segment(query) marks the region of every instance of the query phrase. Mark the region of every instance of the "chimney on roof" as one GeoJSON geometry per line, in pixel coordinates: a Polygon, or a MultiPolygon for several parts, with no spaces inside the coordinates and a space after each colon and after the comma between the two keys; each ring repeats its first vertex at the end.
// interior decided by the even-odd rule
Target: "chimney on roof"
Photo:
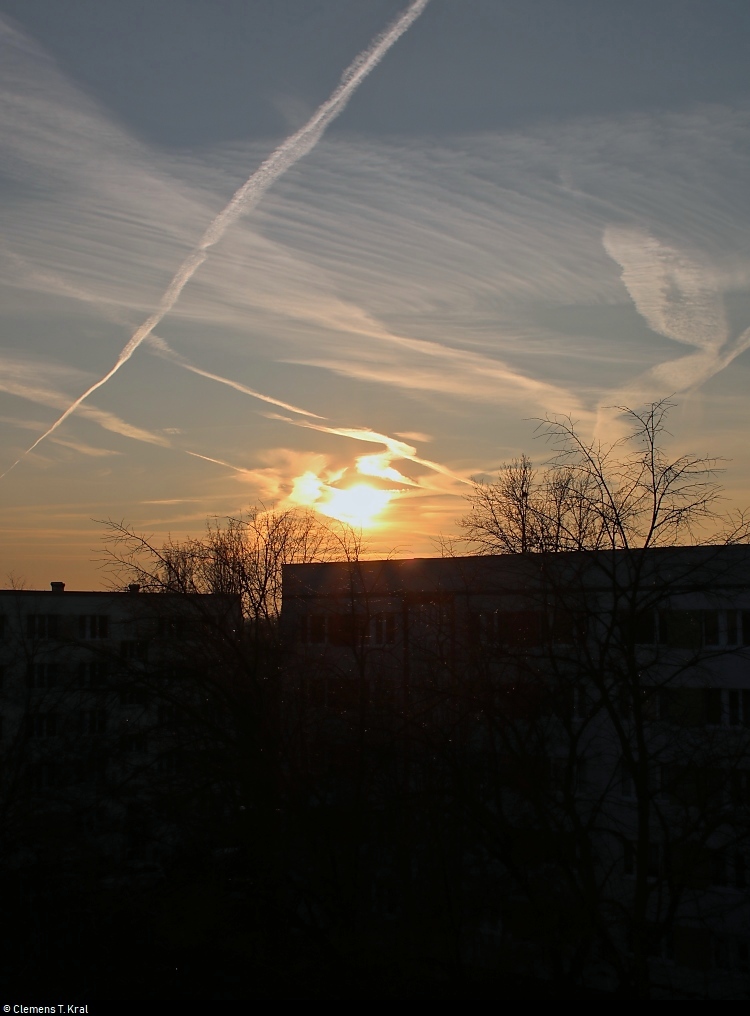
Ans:
{"type": "Polygon", "coordinates": [[[54,581],[50,583],[51,587],[51,593],[63,594],[65,587],[65,583],[58,581],[54,581]]]}
{"type": "Polygon", "coordinates": [[[128,587],[128,591],[133,594],[137,594],[140,589],[140,585],[137,583],[131,583],[128,587]]]}

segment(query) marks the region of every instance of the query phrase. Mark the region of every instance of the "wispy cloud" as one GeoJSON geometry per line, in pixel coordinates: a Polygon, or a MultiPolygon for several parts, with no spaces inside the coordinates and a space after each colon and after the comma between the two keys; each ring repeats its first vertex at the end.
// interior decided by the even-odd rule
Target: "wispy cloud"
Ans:
{"type": "MultiPolygon", "coordinates": [[[[45,363],[8,353],[0,353],[0,390],[19,398],[56,409],[67,406],[70,397],[58,387],[52,387],[55,381],[69,384],[79,382],[81,373],[63,365],[45,363]]],[[[171,442],[164,436],[128,422],[111,412],[89,404],[81,407],[80,414],[83,418],[95,423],[109,431],[131,439],[169,448],[171,442]]]]}
{"type": "MultiPolygon", "coordinates": [[[[53,433],[96,391],[105,385],[131,357],[141,344],[176,304],[183,290],[206,259],[209,250],[222,239],[225,233],[242,215],[255,206],[270,186],[293,165],[312,150],[328,126],[344,109],[355,90],[423,11],[429,0],[413,0],[408,8],[355,59],[344,72],[339,85],[302,128],[283,142],[240,187],[220,212],[212,220],[198,242],[183,260],[161,297],[157,307],[135,331],[120,353],[113,366],[69,405],[59,417],[23,454],[28,454],[53,433]]],[[[18,464],[18,460],[0,475],[0,479],[18,464]]]]}
{"type": "Polygon", "coordinates": [[[726,313],[719,272],[705,260],[701,263],[686,253],[662,242],[651,234],[638,229],[610,227],[604,232],[604,245],[607,252],[621,267],[622,280],[636,308],[653,331],[681,344],[694,347],[696,352],[659,363],[626,385],[631,392],[639,392],[642,399],[647,392],[686,392],[703,384],[726,367],[750,346],[750,327],[732,338],[726,313]]]}

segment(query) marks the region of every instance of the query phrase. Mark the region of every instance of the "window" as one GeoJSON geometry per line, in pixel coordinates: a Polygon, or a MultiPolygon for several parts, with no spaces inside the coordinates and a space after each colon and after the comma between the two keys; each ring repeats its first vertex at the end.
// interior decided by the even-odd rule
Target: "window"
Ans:
{"type": "MultiPolygon", "coordinates": [[[[350,612],[339,614],[315,614],[306,616],[303,620],[301,634],[303,643],[315,645],[327,644],[340,647],[355,646],[363,640],[367,632],[367,618],[361,615],[355,615],[350,612]]],[[[383,630],[387,636],[387,626],[383,630]]]]}
{"type": "Polygon", "coordinates": [[[39,793],[46,790],[53,789],[59,785],[59,767],[50,763],[40,763],[32,767],[29,772],[29,777],[32,791],[39,793]]]}
{"type": "Polygon", "coordinates": [[[148,696],[145,688],[134,686],[120,688],[120,704],[123,706],[145,706],[148,701],[148,696]]]}
{"type": "Polygon", "coordinates": [[[31,688],[35,688],[39,689],[55,687],[59,682],[60,678],[60,669],[58,665],[54,663],[39,663],[30,665],[27,670],[27,686],[31,688]]]}
{"type": "Polygon", "coordinates": [[[170,729],[173,729],[179,726],[181,718],[181,713],[177,706],[172,703],[161,703],[158,708],[158,722],[160,726],[170,729]]]}
{"type": "Polygon", "coordinates": [[[123,737],[122,744],[122,748],[125,753],[141,753],[146,751],[147,745],[147,738],[145,733],[141,732],[127,734],[123,737]]]}
{"type": "Polygon", "coordinates": [[[38,713],[29,717],[28,716],[29,735],[34,738],[44,738],[57,736],[57,717],[55,713],[38,713]]]}
{"type": "Polygon", "coordinates": [[[184,637],[186,633],[186,618],[173,616],[174,617],[162,617],[157,619],[157,631],[158,637],[165,639],[179,639],[184,637]]]}
{"type": "Polygon", "coordinates": [[[710,688],[703,691],[705,716],[707,725],[719,725],[722,721],[722,693],[721,689],[710,688]]]}
{"type": "Polygon", "coordinates": [[[730,792],[732,804],[736,807],[745,807],[750,806],[750,770],[735,769],[731,772],[730,783],[730,792]]]}
{"type": "Polygon", "coordinates": [[[127,640],[120,643],[120,654],[123,659],[132,662],[146,662],[148,655],[148,644],[143,641],[127,640]]]}
{"type": "Polygon", "coordinates": [[[638,611],[633,615],[632,622],[633,643],[641,645],[651,645],[655,644],[657,640],[656,625],[656,612],[652,609],[638,611]]]}
{"type": "Polygon", "coordinates": [[[59,616],[54,614],[32,614],[27,616],[27,637],[35,639],[53,639],[58,637],[59,625],[59,616]]]}
{"type": "Polygon", "coordinates": [[[648,878],[658,878],[662,872],[662,864],[663,852],[660,844],[651,842],[648,846],[646,866],[646,873],[648,878]]]}
{"type": "Polygon", "coordinates": [[[326,623],[327,619],[325,615],[314,614],[303,617],[302,632],[302,642],[312,644],[324,644],[326,641],[326,623]]]}
{"type": "Polygon", "coordinates": [[[542,643],[543,617],[541,611],[529,610],[500,612],[497,614],[499,640],[506,646],[514,648],[529,648],[538,646],[542,643]]]}
{"type": "Polygon", "coordinates": [[[109,618],[104,615],[80,615],[78,621],[78,634],[80,639],[88,640],[93,639],[104,639],[108,637],[109,625],[109,618]]]}
{"type": "Polygon", "coordinates": [[[80,688],[86,688],[95,689],[104,687],[107,683],[108,673],[107,663],[88,661],[79,663],[77,669],[77,686],[80,688]]]}
{"type": "Polygon", "coordinates": [[[623,845],[624,850],[623,857],[623,871],[625,875],[631,876],[635,874],[635,853],[633,844],[629,841],[625,841],[623,845]]]}
{"type": "Polygon", "coordinates": [[[93,735],[105,733],[107,725],[107,715],[105,710],[95,710],[83,711],[78,714],[78,730],[80,734],[87,735],[93,735]]]}
{"type": "Polygon", "coordinates": [[[373,642],[377,645],[393,644],[395,641],[395,617],[394,613],[382,612],[374,615],[372,628],[373,632],[373,642]]]}
{"type": "Polygon", "coordinates": [[[635,788],[632,776],[624,759],[620,766],[620,796],[625,799],[632,800],[635,796],[635,788]]]}
{"type": "Polygon", "coordinates": [[[724,851],[714,849],[709,851],[710,881],[713,886],[725,886],[729,884],[727,858],[724,851]]]}
{"type": "Polygon", "coordinates": [[[719,618],[720,612],[717,610],[703,610],[704,644],[708,646],[718,646],[720,643],[720,627],[719,618]]]}
{"type": "Polygon", "coordinates": [[[177,750],[161,754],[156,761],[156,771],[163,775],[174,775],[182,771],[184,767],[184,756],[181,751],[177,750]]]}
{"type": "Polygon", "coordinates": [[[579,645],[586,641],[586,619],[584,615],[557,608],[553,613],[550,626],[550,633],[553,644],[564,645],[579,645]]]}
{"type": "Polygon", "coordinates": [[[738,641],[742,646],[750,646],[750,610],[740,610],[741,632],[738,641]]]}
{"type": "Polygon", "coordinates": [[[703,611],[695,610],[666,610],[659,612],[659,642],[671,648],[683,648],[696,650],[701,647],[703,640],[703,611]]]}
{"type": "Polygon", "coordinates": [[[706,725],[738,727],[736,726],[750,726],[750,689],[731,689],[709,688],[703,689],[705,720],[706,725]]]}

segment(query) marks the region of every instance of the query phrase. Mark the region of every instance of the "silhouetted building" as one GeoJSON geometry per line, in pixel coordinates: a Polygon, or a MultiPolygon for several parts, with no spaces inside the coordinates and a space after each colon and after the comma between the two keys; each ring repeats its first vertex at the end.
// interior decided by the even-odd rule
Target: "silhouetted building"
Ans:
{"type": "MultiPolygon", "coordinates": [[[[285,676],[289,708],[297,708],[300,749],[322,773],[338,772],[329,792],[345,797],[355,761],[397,736],[400,748],[389,756],[390,776],[403,775],[397,792],[425,814],[423,839],[413,844],[412,863],[425,866],[443,837],[450,841],[455,892],[467,917],[466,947],[476,960],[496,964],[502,954],[511,964],[544,973],[578,962],[590,982],[606,985],[647,976],[664,989],[730,997],[747,990],[750,971],[750,546],[725,546],[557,554],[350,562],[284,566],[282,623],[290,651],[285,676]]],[[[382,848],[373,879],[391,885],[395,853],[382,848]]]]}
{"type": "Polygon", "coordinates": [[[142,592],[136,584],[123,593],[66,591],[63,582],[52,582],[50,591],[0,590],[0,675],[2,690],[2,785],[7,863],[26,864],[30,857],[43,854],[51,864],[80,849],[93,856],[138,862],[153,860],[171,848],[170,808],[159,798],[178,795],[188,745],[199,751],[198,736],[185,727],[191,711],[207,701],[206,688],[222,668],[222,649],[239,640],[242,623],[238,598],[207,595],[175,595],[142,592]]]}

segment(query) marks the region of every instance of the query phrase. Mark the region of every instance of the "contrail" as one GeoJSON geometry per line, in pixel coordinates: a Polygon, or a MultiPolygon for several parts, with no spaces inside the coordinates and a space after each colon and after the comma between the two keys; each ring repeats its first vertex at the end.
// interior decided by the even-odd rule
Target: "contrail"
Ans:
{"type": "Polygon", "coordinates": [[[163,295],[157,308],[136,330],[109,371],[77,398],[47,430],[1,475],[1,479],[53,432],[95,391],[107,383],[174,306],[184,288],[207,257],[208,250],[217,243],[240,216],[254,207],[268,188],[291,167],[314,148],[328,126],[343,110],[356,89],[424,10],[430,0],[413,0],[405,12],[372,41],[369,47],[360,53],[343,73],[339,85],[302,128],[285,140],[260,166],[235,193],[228,203],[209,225],[197,245],[181,264],[163,295]]]}
{"type": "Polygon", "coordinates": [[[217,381],[249,396],[301,415],[318,419],[325,419],[320,415],[261,393],[229,378],[210,372],[196,366],[175,351],[162,339],[152,333],[147,339],[155,354],[188,370],[202,377],[217,381]]]}

